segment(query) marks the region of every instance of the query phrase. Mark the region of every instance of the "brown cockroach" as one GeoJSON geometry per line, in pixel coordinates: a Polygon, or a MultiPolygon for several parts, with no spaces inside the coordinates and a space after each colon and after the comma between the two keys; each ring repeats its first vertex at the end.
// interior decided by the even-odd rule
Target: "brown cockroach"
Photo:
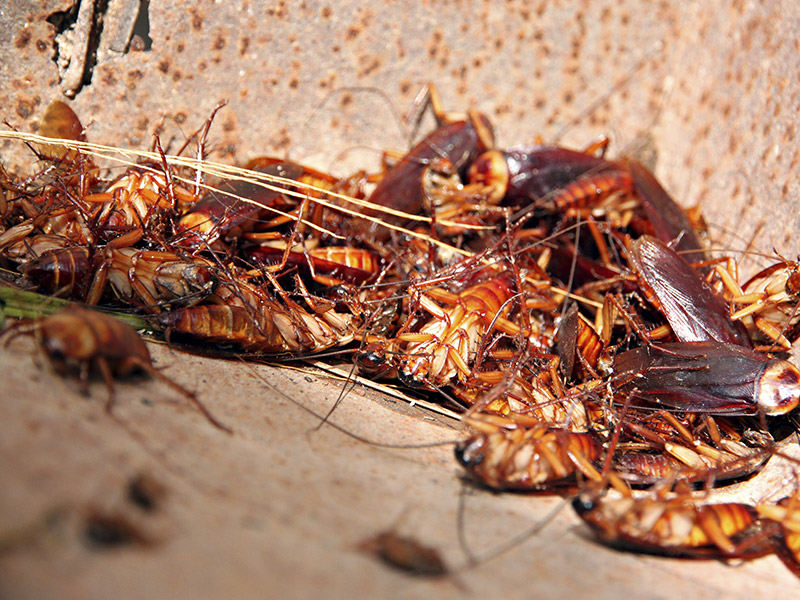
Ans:
{"type": "Polygon", "coordinates": [[[483,415],[478,418],[469,418],[466,423],[479,430],[455,446],[455,453],[458,461],[470,475],[487,487],[497,490],[540,491],[563,487],[575,487],[580,475],[595,481],[601,481],[602,477],[594,465],[602,455],[602,446],[590,433],[576,433],[517,415],[511,418],[483,415]]]}
{"type": "Polygon", "coordinates": [[[759,332],[772,342],[787,350],[800,335],[800,330],[797,326],[800,321],[800,263],[794,261],[782,260],[761,270],[740,286],[726,269],[719,265],[715,268],[731,295],[731,320],[738,321],[752,316],[754,333],[759,332]]]}
{"type": "Polygon", "coordinates": [[[469,183],[479,183],[491,188],[490,198],[493,204],[504,203],[513,206],[528,206],[538,200],[558,193],[581,176],[588,173],[599,173],[613,168],[613,164],[591,152],[578,151],[556,146],[520,146],[502,150],[489,150],[477,158],[469,169],[469,183]]]}
{"type": "Polygon", "coordinates": [[[4,334],[10,334],[6,341],[6,346],[14,338],[21,335],[29,335],[35,337],[43,351],[58,371],[78,371],[83,391],[88,394],[88,379],[91,369],[96,368],[102,375],[108,390],[106,412],[111,413],[114,402],[114,376],[124,376],[140,370],[162,381],[185,396],[191,403],[212,425],[230,434],[232,430],[218,421],[197,398],[196,395],[164,375],[153,366],[147,346],[133,328],[111,316],[74,305],[60,312],[31,321],[21,321],[4,330],[4,334]]]}
{"type": "Polygon", "coordinates": [[[502,317],[508,312],[508,303],[514,294],[512,279],[506,275],[497,275],[487,280],[468,288],[456,296],[433,290],[420,294],[411,288],[411,303],[416,302],[433,317],[417,331],[400,333],[396,338],[402,356],[399,361],[399,375],[406,381],[424,383],[438,388],[455,378],[464,381],[472,375],[470,364],[475,358],[482,337],[491,333],[491,326],[510,335],[518,335],[520,328],[502,317]],[[433,300],[436,295],[440,298],[447,296],[453,307],[443,308],[433,300]]]}
{"type": "MultiPolygon", "coordinates": [[[[405,227],[410,222],[408,218],[382,212],[381,207],[390,209],[409,215],[420,215],[424,209],[423,177],[427,168],[442,170],[446,164],[451,171],[464,175],[473,160],[481,153],[494,146],[493,128],[486,115],[471,110],[465,118],[454,118],[443,111],[439,94],[434,85],[430,84],[421,91],[419,98],[428,98],[439,126],[415,146],[395,165],[384,173],[380,181],[368,198],[368,202],[376,207],[363,210],[363,214],[370,216],[381,216],[382,221],[405,227]]],[[[373,221],[368,232],[378,239],[387,239],[390,230],[373,221]]]]}
{"type": "Polygon", "coordinates": [[[709,283],[684,259],[663,242],[650,236],[643,236],[631,244],[629,251],[630,261],[639,279],[640,287],[647,298],[665,317],[679,342],[700,342],[713,341],[735,344],[748,348],[753,346],[745,327],[739,322],[730,320],[728,307],[722,297],[716,294],[709,283]]]}
{"type": "Polygon", "coordinates": [[[116,296],[125,302],[145,309],[150,312],[160,312],[162,305],[192,305],[211,293],[217,282],[210,262],[200,258],[186,260],[173,253],[109,247],[98,249],[87,247],[73,247],[46,251],[36,259],[20,265],[19,270],[29,282],[40,290],[63,297],[82,301],[92,305],[99,304],[108,286],[116,296]]]}
{"type": "Polygon", "coordinates": [[[69,299],[84,301],[91,304],[96,304],[103,290],[92,291],[95,276],[103,260],[102,251],[95,252],[92,247],[83,246],[73,247],[62,247],[42,252],[39,256],[22,264],[18,268],[26,283],[41,292],[69,299]],[[90,296],[98,296],[91,302],[90,296]]]}
{"type": "Polygon", "coordinates": [[[671,497],[652,493],[646,496],[613,498],[594,491],[584,491],[573,500],[573,508],[600,541],[617,548],[639,552],[680,557],[748,560],[770,554],[774,548],[770,539],[775,528],[764,524],[752,506],[739,503],[724,503],[712,504],[691,498],[688,492],[677,493],[671,497]]]}
{"type": "MultiPolygon", "coordinates": [[[[346,191],[347,183],[327,174],[295,163],[273,158],[264,157],[250,160],[245,168],[267,176],[283,178],[283,183],[260,183],[241,179],[219,186],[203,195],[193,207],[177,223],[174,244],[193,248],[213,246],[217,240],[232,241],[257,229],[280,226],[307,218],[295,209],[303,206],[302,198],[319,198],[322,192],[311,190],[310,186],[333,192],[346,191]],[[290,182],[298,182],[294,188],[290,182]]],[[[310,212],[319,213],[322,207],[312,202],[310,212]]],[[[316,214],[309,219],[317,222],[320,217],[316,214]]]]}
{"type": "Polygon", "coordinates": [[[762,502],[756,505],[755,509],[762,518],[777,524],[780,530],[774,539],[774,547],[775,553],[792,573],[800,578],[800,496],[796,493],[775,502],[762,502]]]}
{"type": "Polygon", "coordinates": [[[393,568],[400,570],[412,575],[424,577],[439,577],[450,573],[438,550],[434,548],[423,544],[411,537],[401,536],[393,531],[385,531],[363,541],[357,546],[360,550],[376,556],[393,568]]]}
{"type": "Polygon", "coordinates": [[[82,200],[92,206],[93,220],[102,226],[103,237],[118,246],[132,245],[139,241],[146,231],[157,225],[165,225],[194,204],[195,198],[192,192],[156,171],[139,167],[130,169],[102,192],[84,196],[82,200]]]}
{"type": "Polygon", "coordinates": [[[236,345],[249,351],[261,353],[302,352],[317,351],[348,343],[354,339],[356,324],[352,315],[337,312],[333,306],[319,299],[319,307],[309,294],[304,297],[313,310],[309,312],[282,293],[283,305],[272,297],[264,286],[258,286],[236,278],[221,277],[217,290],[206,300],[217,304],[205,304],[169,311],[156,318],[157,323],[171,331],[208,342],[236,345]]]}
{"type": "Polygon", "coordinates": [[[298,251],[287,252],[282,248],[263,245],[256,248],[246,250],[245,253],[249,260],[259,264],[282,264],[286,266],[296,266],[308,271],[312,280],[323,286],[335,286],[346,282],[358,284],[362,284],[379,274],[381,263],[380,258],[373,252],[366,249],[343,246],[327,246],[298,251]]]}

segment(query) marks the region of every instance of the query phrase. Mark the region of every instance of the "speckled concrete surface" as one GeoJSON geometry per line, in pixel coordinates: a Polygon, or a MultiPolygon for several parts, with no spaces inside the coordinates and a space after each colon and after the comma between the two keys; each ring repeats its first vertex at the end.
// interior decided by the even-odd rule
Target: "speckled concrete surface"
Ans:
{"type": "MultiPolygon", "coordinates": [[[[610,134],[615,155],[645,146],[655,150],[657,174],[683,205],[701,203],[720,244],[742,248],[758,228],[757,247],[797,255],[800,79],[800,12],[795,3],[721,3],[712,11],[700,3],[664,2],[644,10],[639,2],[447,3],[360,5],[353,3],[178,2],[149,8],[151,49],[109,52],[71,102],[94,142],[133,147],[149,146],[154,131],[178,144],[202,123],[217,102],[227,100],[212,130],[213,158],[233,163],[261,154],[278,154],[333,170],[376,165],[380,148],[408,146],[399,119],[424,81],[436,82],[449,109],[480,108],[495,121],[500,146],[533,141],[537,135],[580,147],[600,134],[610,134]]],[[[542,531],[503,557],[444,580],[424,581],[394,573],[356,550],[359,541],[391,526],[439,547],[453,566],[463,562],[455,517],[461,486],[450,446],[421,450],[388,449],[362,444],[330,428],[313,431],[317,419],[268,388],[246,364],[190,356],[154,346],[157,362],[179,381],[199,390],[208,408],[236,430],[232,437],[215,430],[165,386],[146,380],[120,385],[115,420],[104,414],[102,384],[86,399],[73,383],[35,366],[30,341],[18,340],[0,354],[3,417],[0,432],[0,594],[1,598],[276,597],[417,597],[482,596],[578,598],[746,598],[788,596],[800,586],[776,559],[768,558],[735,568],[712,562],[673,561],[615,552],[588,541],[570,510],[561,511],[542,531]],[[144,532],[141,542],[108,550],[85,542],[86,515],[112,515],[144,532]],[[125,488],[139,475],[165,488],[155,510],[147,513],[128,499],[125,488]]],[[[44,18],[70,7],[70,2],[41,1],[0,6],[0,101],[6,121],[29,132],[49,101],[61,96],[61,81],[52,57],[55,30],[44,18]]],[[[334,414],[336,423],[376,441],[410,443],[453,440],[459,424],[436,420],[423,410],[401,408],[369,392],[355,391],[334,414]]],[[[465,534],[477,555],[488,551],[546,517],[562,500],[476,493],[467,497],[465,534]]],[[[256,372],[313,410],[323,413],[338,396],[339,384],[320,376],[256,366],[256,372]]],[[[18,148],[5,143],[2,158],[13,163],[18,148]]],[[[744,495],[763,493],[757,483],[744,495]]]]}

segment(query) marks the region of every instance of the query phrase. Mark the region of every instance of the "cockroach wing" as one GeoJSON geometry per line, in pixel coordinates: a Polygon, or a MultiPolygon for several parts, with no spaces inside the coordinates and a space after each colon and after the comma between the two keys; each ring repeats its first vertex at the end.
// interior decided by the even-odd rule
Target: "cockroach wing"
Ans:
{"type": "Polygon", "coordinates": [[[637,161],[628,159],[625,164],[632,177],[635,188],[641,200],[644,211],[653,228],[655,235],[664,242],[674,242],[674,247],[677,251],[686,253],[691,260],[696,261],[705,260],[706,256],[701,244],[687,216],[646,167],[637,161]]]}
{"type": "Polygon", "coordinates": [[[618,391],[636,398],[686,411],[733,415],[750,415],[762,412],[768,415],[784,414],[794,409],[800,399],[800,370],[787,361],[772,359],[741,346],[714,342],[679,342],[639,348],[618,354],[614,361],[614,372],[621,382],[618,391]]]}
{"type": "Polygon", "coordinates": [[[630,245],[630,261],[636,271],[645,294],[655,303],[669,323],[676,337],[682,342],[714,341],[735,344],[751,349],[752,343],[743,324],[730,319],[728,307],[722,299],[690,264],[667,245],[652,236],[643,236],[630,245]]]}

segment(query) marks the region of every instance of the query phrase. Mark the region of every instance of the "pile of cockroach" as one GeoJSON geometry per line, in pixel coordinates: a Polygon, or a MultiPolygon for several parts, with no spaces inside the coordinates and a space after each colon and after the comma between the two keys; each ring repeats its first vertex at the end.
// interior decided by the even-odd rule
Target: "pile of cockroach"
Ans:
{"type": "MultiPolygon", "coordinates": [[[[7,280],[18,287],[91,305],[136,313],[169,340],[248,355],[300,359],[337,348],[351,351],[360,376],[397,382],[460,410],[475,433],[456,446],[456,457],[472,478],[489,489],[577,494],[572,506],[603,542],[631,550],[680,556],[742,560],[775,553],[800,576],[800,492],[756,505],[711,503],[709,488],[752,476],[777,454],[800,398],[800,370],[781,357],[800,335],[798,264],[781,258],[742,284],[733,258],[710,258],[705,249],[701,218],[679,208],[646,167],[633,159],[605,159],[606,140],[582,150],[540,145],[495,149],[491,123],[481,113],[444,114],[435,91],[428,90],[439,126],[381,174],[340,178],[277,158],[255,158],[238,170],[202,160],[209,123],[196,136],[198,161],[167,155],[159,147],[124,172],[98,168],[77,116],[61,102],[51,104],[36,136],[25,136],[38,161],[35,173],[22,177],[0,169],[0,256],[7,280]]],[[[112,376],[137,367],[155,373],[145,347],[135,344],[111,317],[81,307],[9,327],[17,334],[34,332],[53,361],[99,368],[110,387],[112,376]]],[[[215,426],[225,428],[196,403],[215,426]]]]}

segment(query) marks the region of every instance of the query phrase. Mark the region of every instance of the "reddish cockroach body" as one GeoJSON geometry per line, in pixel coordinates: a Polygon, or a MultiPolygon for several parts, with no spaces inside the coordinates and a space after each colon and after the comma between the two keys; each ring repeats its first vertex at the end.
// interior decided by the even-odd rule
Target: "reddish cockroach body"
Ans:
{"type": "MultiPolygon", "coordinates": [[[[180,219],[176,227],[177,236],[173,241],[176,245],[205,249],[212,246],[217,240],[232,241],[263,227],[273,227],[293,222],[301,218],[308,219],[306,214],[292,213],[302,202],[303,198],[320,198],[322,193],[307,187],[312,186],[328,191],[339,192],[346,183],[326,174],[295,163],[265,157],[251,160],[245,168],[282,181],[254,182],[241,179],[219,186],[203,195],[196,205],[180,219]]],[[[312,204],[309,212],[318,213],[321,207],[312,204]]],[[[310,220],[319,219],[312,216],[310,220]]]]}
{"type": "Polygon", "coordinates": [[[253,285],[244,281],[222,279],[216,291],[208,300],[219,304],[201,305],[178,309],[160,315],[156,320],[161,326],[178,333],[211,343],[232,344],[249,351],[261,353],[312,352],[347,343],[354,339],[354,316],[337,312],[330,306],[321,307],[318,312],[309,312],[287,298],[285,306],[273,299],[263,287],[253,285]]]}
{"type": "Polygon", "coordinates": [[[246,255],[252,262],[270,265],[281,264],[299,267],[310,272],[311,278],[322,286],[335,286],[345,282],[358,284],[362,284],[376,276],[380,269],[380,259],[376,254],[366,249],[334,246],[318,247],[301,252],[296,250],[287,253],[284,249],[262,246],[246,251],[246,255]]]}
{"type": "Polygon", "coordinates": [[[764,527],[753,507],[737,503],[704,504],[681,494],[667,500],[657,496],[612,498],[585,491],[572,500],[574,509],[602,542],[623,549],[647,553],[696,558],[751,559],[770,554],[772,549],[768,527],[764,527]]]}
{"type": "Polygon", "coordinates": [[[414,381],[438,387],[447,384],[454,378],[464,381],[473,375],[469,364],[474,361],[482,337],[491,334],[490,325],[511,335],[519,334],[519,327],[502,318],[508,310],[507,302],[513,297],[513,282],[507,275],[499,275],[469,288],[452,298],[453,307],[444,309],[434,302],[432,290],[415,296],[412,290],[412,302],[418,301],[421,307],[430,313],[432,318],[415,333],[401,333],[396,337],[402,357],[399,362],[399,374],[405,381],[414,381]]]}
{"type": "Polygon", "coordinates": [[[28,322],[20,322],[7,329],[11,334],[6,341],[6,346],[15,336],[30,335],[36,338],[53,365],[60,370],[78,370],[83,388],[87,390],[89,373],[92,368],[99,370],[105,381],[109,394],[105,409],[110,413],[113,406],[114,396],[114,376],[124,376],[140,370],[166,383],[181,393],[216,427],[230,433],[231,429],[219,423],[197,399],[195,395],[159,372],[153,365],[146,345],[136,331],[128,325],[108,315],[74,305],[58,313],[28,322]]]}
{"type": "Polygon", "coordinates": [[[525,206],[543,198],[558,194],[567,186],[583,175],[589,173],[597,174],[613,168],[613,163],[593,154],[560,147],[540,146],[520,146],[502,150],[490,150],[478,157],[469,169],[469,182],[485,184],[492,190],[490,197],[493,204],[501,202],[514,206],[525,206]]]}
{"type": "Polygon", "coordinates": [[[766,502],[759,503],[755,508],[758,513],[762,518],[778,525],[780,531],[773,539],[775,553],[792,573],[800,578],[800,512],[798,512],[800,505],[800,496],[796,493],[792,496],[786,497],[776,503],[766,502]]]}
{"type": "Polygon", "coordinates": [[[522,424],[519,418],[502,421],[486,417],[469,419],[469,423],[479,431],[455,446],[456,458],[471,476],[487,487],[497,490],[540,491],[563,487],[572,487],[576,485],[580,476],[597,481],[603,480],[594,465],[602,456],[602,445],[589,433],[577,433],[540,423],[528,426],[522,424]]]}

